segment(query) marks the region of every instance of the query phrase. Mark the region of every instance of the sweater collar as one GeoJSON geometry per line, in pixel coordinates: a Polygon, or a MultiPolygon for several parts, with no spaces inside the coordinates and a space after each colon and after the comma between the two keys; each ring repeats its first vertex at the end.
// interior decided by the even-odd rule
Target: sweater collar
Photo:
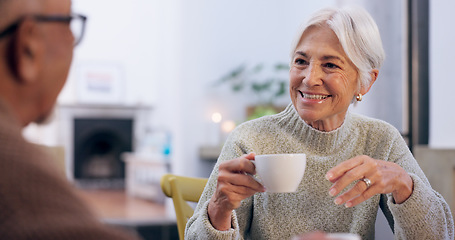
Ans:
{"type": "Polygon", "coordinates": [[[291,102],[284,111],[278,114],[281,124],[291,131],[290,133],[302,141],[307,149],[305,150],[319,154],[328,155],[339,150],[346,142],[350,140],[349,136],[351,135],[353,128],[352,117],[349,111],[347,111],[343,124],[338,128],[332,131],[324,132],[316,129],[307,124],[299,115],[292,103],[291,102]]]}

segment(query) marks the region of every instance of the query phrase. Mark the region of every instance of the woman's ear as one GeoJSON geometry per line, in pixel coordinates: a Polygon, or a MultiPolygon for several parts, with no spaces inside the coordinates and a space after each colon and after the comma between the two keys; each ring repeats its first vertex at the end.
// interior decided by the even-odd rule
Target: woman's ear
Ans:
{"type": "Polygon", "coordinates": [[[370,73],[371,80],[369,85],[367,86],[363,86],[361,89],[360,93],[363,95],[364,95],[369,92],[369,91],[376,80],[378,76],[379,72],[379,70],[377,69],[373,69],[370,73]]]}
{"type": "Polygon", "coordinates": [[[38,78],[40,70],[42,58],[43,50],[42,44],[41,44],[38,30],[36,22],[31,19],[24,19],[21,23],[20,21],[18,28],[13,37],[11,53],[10,60],[11,58],[13,64],[12,68],[15,73],[15,75],[20,84],[29,83],[35,82],[38,78]]]}

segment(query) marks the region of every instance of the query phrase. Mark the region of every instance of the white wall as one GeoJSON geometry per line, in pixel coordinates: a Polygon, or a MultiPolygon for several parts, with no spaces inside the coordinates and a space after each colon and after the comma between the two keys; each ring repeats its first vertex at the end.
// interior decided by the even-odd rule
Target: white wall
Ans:
{"type": "Polygon", "coordinates": [[[455,148],[455,130],[454,126],[455,120],[455,108],[451,97],[454,95],[455,83],[453,72],[453,67],[455,52],[455,45],[452,43],[455,38],[455,33],[453,30],[453,25],[449,20],[453,15],[453,9],[455,9],[455,1],[451,0],[432,0],[430,3],[430,39],[430,109],[430,133],[429,146],[435,148],[455,148]]]}
{"type": "Polygon", "coordinates": [[[124,83],[122,102],[127,104],[150,103],[156,101],[157,90],[154,86],[155,79],[159,72],[161,65],[157,54],[161,54],[159,44],[162,39],[156,35],[161,36],[158,21],[162,21],[161,15],[164,14],[157,9],[167,9],[159,6],[158,1],[131,0],[127,2],[121,1],[99,0],[95,1],[83,0],[74,0],[73,5],[73,11],[83,13],[88,17],[85,35],[81,44],[76,47],[73,63],[68,82],[59,98],[60,103],[76,103],[80,101],[77,97],[77,87],[80,68],[88,65],[95,67],[99,65],[113,65],[121,70],[124,83]]]}
{"type": "Polygon", "coordinates": [[[378,78],[369,92],[364,96],[364,100],[351,109],[356,112],[372,117],[384,120],[403,132],[407,130],[406,122],[404,120],[404,99],[406,98],[405,91],[405,83],[407,78],[405,68],[406,53],[405,42],[406,44],[405,19],[405,0],[384,0],[380,1],[360,0],[343,0],[348,4],[356,3],[362,6],[372,15],[378,26],[381,36],[386,57],[383,65],[380,70],[378,78]]]}

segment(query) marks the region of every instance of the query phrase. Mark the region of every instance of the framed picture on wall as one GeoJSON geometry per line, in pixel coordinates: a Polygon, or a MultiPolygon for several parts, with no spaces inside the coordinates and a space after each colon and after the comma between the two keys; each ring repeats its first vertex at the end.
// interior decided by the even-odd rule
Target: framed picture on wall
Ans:
{"type": "Polygon", "coordinates": [[[107,63],[86,63],[78,65],[77,69],[77,100],[79,103],[94,104],[120,104],[123,100],[125,85],[124,80],[123,67],[121,64],[107,63]]]}

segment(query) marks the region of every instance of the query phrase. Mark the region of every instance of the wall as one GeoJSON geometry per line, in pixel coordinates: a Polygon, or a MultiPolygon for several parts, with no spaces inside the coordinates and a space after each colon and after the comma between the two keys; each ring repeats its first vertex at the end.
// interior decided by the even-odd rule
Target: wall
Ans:
{"type": "Polygon", "coordinates": [[[453,41],[455,34],[452,30],[452,24],[446,20],[451,18],[455,5],[455,1],[449,0],[432,0],[430,3],[430,37],[429,39],[430,53],[430,133],[429,146],[433,148],[455,148],[455,132],[454,128],[455,118],[455,109],[451,97],[455,88],[455,82],[453,78],[452,69],[453,58],[455,55],[455,48],[453,41]]]}
{"type": "Polygon", "coordinates": [[[403,105],[406,97],[405,91],[406,75],[406,65],[405,61],[406,51],[405,45],[406,39],[405,24],[406,26],[405,15],[405,0],[398,1],[394,0],[377,1],[359,0],[351,0],[349,1],[340,1],[349,4],[358,4],[362,6],[372,15],[378,26],[381,35],[383,46],[386,56],[384,63],[380,70],[378,78],[369,92],[364,96],[364,100],[351,109],[356,112],[372,117],[384,120],[394,126],[402,132],[407,132],[407,126],[404,120],[406,112],[403,105]]]}

